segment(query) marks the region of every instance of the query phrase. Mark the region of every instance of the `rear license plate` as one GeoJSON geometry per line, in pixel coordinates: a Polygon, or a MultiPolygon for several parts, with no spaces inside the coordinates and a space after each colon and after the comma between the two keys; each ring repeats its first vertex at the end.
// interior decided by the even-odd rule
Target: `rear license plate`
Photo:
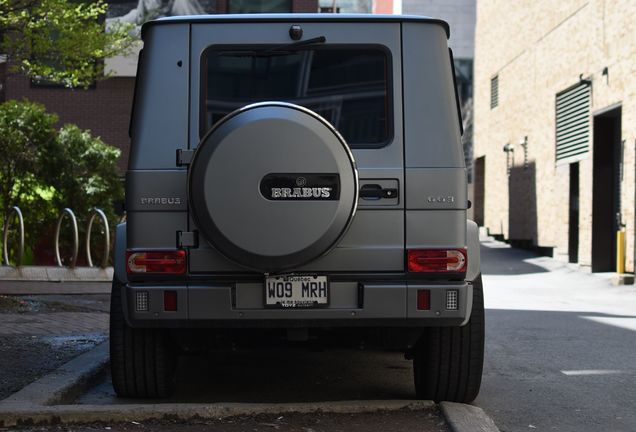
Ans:
{"type": "Polygon", "coordinates": [[[327,276],[307,275],[282,275],[278,276],[268,276],[265,280],[265,306],[273,307],[294,308],[308,308],[325,306],[329,304],[329,288],[327,276]]]}

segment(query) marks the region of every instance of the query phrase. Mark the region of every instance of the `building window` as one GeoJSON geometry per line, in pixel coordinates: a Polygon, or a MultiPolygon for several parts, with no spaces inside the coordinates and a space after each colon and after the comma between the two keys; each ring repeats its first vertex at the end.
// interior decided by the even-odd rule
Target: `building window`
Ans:
{"type": "Polygon", "coordinates": [[[292,0],[287,0],[228,0],[228,13],[284,13],[292,12],[292,0]]]}
{"type": "Polygon", "coordinates": [[[498,75],[495,75],[495,76],[491,78],[491,83],[490,104],[490,108],[493,109],[498,106],[498,94],[499,80],[498,75]]]}
{"type": "Polygon", "coordinates": [[[267,46],[226,47],[215,45],[204,51],[202,61],[204,72],[202,86],[203,94],[201,110],[201,135],[205,134],[212,126],[230,112],[251,103],[274,100],[290,102],[311,109],[329,121],[353,148],[374,148],[381,147],[389,142],[392,136],[392,105],[389,89],[391,64],[386,51],[381,48],[332,45],[280,52],[266,55],[267,46]]]}

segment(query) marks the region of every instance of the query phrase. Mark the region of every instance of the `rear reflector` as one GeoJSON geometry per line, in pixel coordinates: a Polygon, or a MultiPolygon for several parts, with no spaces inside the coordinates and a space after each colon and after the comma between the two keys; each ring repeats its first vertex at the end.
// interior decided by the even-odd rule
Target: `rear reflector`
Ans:
{"type": "Polygon", "coordinates": [[[136,305],[135,307],[136,311],[141,312],[145,312],[149,311],[149,307],[148,292],[146,291],[137,291],[136,294],[136,305]]]}
{"type": "Polygon", "coordinates": [[[419,249],[415,250],[409,250],[407,256],[409,272],[446,273],[462,273],[466,272],[467,264],[467,256],[466,249],[430,249],[422,250],[419,249]]]}
{"type": "Polygon", "coordinates": [[[164,291],[164,310],[167,311],[177,311],[177,292],[175,291],[164,291]]]}
{"type": "Polygon", "coordinates": [[[149,273],[160,274],[183,274],[186,270],[186,252],[183,250],[174,250],[170,251],[147,251],[143,252],[135,251],[127,251],[127,272],[130,274],[145,274],[149,273]]]}
{"type": "Polygon", "coordinates": [[[418,290],[417,293],[417,309],[420,310],[430,310],[430,290],[418,290]]]}
{"type": "Polygon", "coordinates": [[[454,289],[452,290],[447,290],[446,293],[446,309],[449,310],[458,310],[459,291],[454,289]]]}

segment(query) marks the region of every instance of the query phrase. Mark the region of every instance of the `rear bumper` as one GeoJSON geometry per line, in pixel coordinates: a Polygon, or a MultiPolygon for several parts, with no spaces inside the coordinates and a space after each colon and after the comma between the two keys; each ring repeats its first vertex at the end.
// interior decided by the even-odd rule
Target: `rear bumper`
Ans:
{"type": "Polygon", "coordinates": [[[465,324],[469,318],[472,301],[472,284],[465,282],[452,282],[438,281],[427,283],[414,283],[410,281],[397,281],[389,283],[365,282],[331,282],[330,287],[330,303],[328,307],[317,309],[273,309],[264,307],[264,284],[254,282],[213,284],[198,282],[183,284],[157,284],[129,283],[124,286],[126,303],[124,307],[128,323],[134,327],[188,328],[193,327],[239,328],[312,327],[398,327],[459,326],[465,324]],[[430,290],[430,310],[417,310],[417,291],[423,289],[430,290]],[[164,290],[177,292],[177,311],[164,311],[164,290]],[[148,311],[137,311],[135,300],[138,292],[148,292],[148,311]],[[447,293],[452,290],[457,293],[457,310],[447,309],[447,293]]]}

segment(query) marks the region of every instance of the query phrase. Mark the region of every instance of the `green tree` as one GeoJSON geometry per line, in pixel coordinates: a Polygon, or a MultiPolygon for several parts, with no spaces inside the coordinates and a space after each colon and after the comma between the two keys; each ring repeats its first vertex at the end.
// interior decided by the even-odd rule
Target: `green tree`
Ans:
{"type": "Polygon", "coordinates": [[[0,0],[0,54],[5,55],[12,72],[21,72],[32,78],[41,79],[60,83],[68,87],[87,87],[96,80],[104,77],[104,59],[115,55],[128,53],[136,38],[131,35],[131,25],[115,23],[105,32],[103,20],[108,5],[102,0],[94,2],[80,2],[72,0],[0,0]]]}
{"type": "Polygon", "coordinates": [[[11,100],[0,104],[0,200],[3,209],[10,205],[24,205],[31,201],[40,193],[45,193],[42,180],[44,174],[41,162],[42,152],[54,147],[57,134],[54,126],[58,119],[56,115],[47,113],[44,106],[26,101],[20,102],[11,100]]]}
{"type": "Polygon", "coordinates": [[[123,185],[117,170],[117,162],[121,154],[120,150],[103,142],[100,138],[92,136],[90,130],[82,130],[74,125],[66,124],[60,130],[54,145],[47,147],[46,164],[46,176],[44,180],[54,188],[56,192],[51,199],[54,205],[58,210],[68,206],[80,217],[88,214],[93,207],[101,208],[106,214],[110,222],[114,223],[116,219],[114,210],[116,202],[123,200],[123,185]]]}
{"type": "MultiPolygon", "coordinates": [[[[51,246],[53,230],[61,210],[65,207],[71,207],[80,221],[80,231],[84,230],[86,220],[92,207],[98,207],[104,210],[112,227],[116,221],[114,203],[123,200],[123,186],[118,174],[117,166],[120,150],[106,144],[100,139],[92,136],[90,131],[84,131],[73,125],[65,125],[58,132],[54,125],[58,120],[57,116],[47,113],[43,105],[26,101],[11,100],[0,104],[0,207],[3,213],[10,206],[20,206],[25,218],[27,252],[51,246]]],[[[61,242],[68,246],[67,234],[61,242]]]]}

